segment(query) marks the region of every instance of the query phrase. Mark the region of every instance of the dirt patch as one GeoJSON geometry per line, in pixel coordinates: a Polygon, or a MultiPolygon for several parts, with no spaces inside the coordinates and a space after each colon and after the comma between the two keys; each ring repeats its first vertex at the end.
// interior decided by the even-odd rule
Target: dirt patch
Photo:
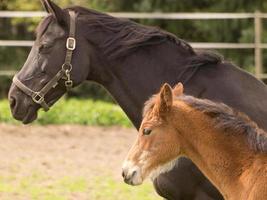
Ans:
{"type": "Polygon", "coordinates": [[[137,131],[133,129],[114,127],[108,128],[71,125],[53,126],[19,126],[0,124],[0,132],[1,136],[0,149],[0,169],[1,173],[14,174],[14,171],[18,172],[16,176],[24,176],[35,170],[41,171],[50,176],[62,176],[66,175],[79,176],[87,176],[85,177],[95,176],[104,171],[112,172],[115,178],[120,179],[121,167],[122,162],[128,150],[135,139],[137,131]]]}
{"type": "Polygon", "coordinates": [[[108,128],[102,127],[92,127],[75,125],[45,126],[23,126],[0,124],[0,197],[1,200],[125,200],[138,200],[136,199],[151,200],[160,199],[156,194],[150,181],[139,187],[134,187],[126,185],[123,181],[121,175],[121,165],[129,149],[136,137],[137,131],[134,129],[115,127],[108,128]]]}

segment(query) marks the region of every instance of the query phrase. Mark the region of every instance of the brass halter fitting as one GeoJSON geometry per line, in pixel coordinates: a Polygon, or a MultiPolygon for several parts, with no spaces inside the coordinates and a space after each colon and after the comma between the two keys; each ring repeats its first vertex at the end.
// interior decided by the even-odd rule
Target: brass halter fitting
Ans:
{"type": "Polygon", "coordinates": [[[72,37],[70,37],[67,39],[66,46],[67,49],[72,51],[75,50],[76,46],[76,39],[72,37]]]}

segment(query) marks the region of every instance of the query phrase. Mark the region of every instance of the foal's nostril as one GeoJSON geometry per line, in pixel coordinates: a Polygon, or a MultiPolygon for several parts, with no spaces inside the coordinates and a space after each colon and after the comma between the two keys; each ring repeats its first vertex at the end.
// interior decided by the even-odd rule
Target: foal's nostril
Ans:
{"type": "Polygon", "coordinates": [[[137,173],[137,171],[132,171],[132,172],[127,174],[124,170],[122,173],[123,179],[124,177],[124,182],[131,185],[135,185],[133,181],[135,176],[137,173]]]}
{"type": "Polygon", "coordinates": [[[133,171],[132,173],[132,177],[134,177],[136,175],[137,171],[133,171]]]}

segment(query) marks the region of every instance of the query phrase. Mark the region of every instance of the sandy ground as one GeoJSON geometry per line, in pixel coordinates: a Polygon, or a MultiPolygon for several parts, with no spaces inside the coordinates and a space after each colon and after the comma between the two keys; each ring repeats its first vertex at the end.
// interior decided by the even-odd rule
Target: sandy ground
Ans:
{"type": "MultiPolygon", "coordinates": [[[[115,180],[122,181],[121,174],[121,165],[131,145],[135,139],[137,132],[135,129],[113,127],[109,128],[80,126],[74,125],[48,126],[18,126],[14,125],[0,124],[0,134],[1,138],[0,147],[0,177],[12,177],[15,173],[16,180],[25,177],[32,176],[33,172],[41,172],[47,177],[64,177],[64,176],[93,178],[101,175],[108,172],[115,180]]],[[[0,197],[2,198],[0,190],[0,197]]]]}
{"type": "Polygon", "coordinates": [[[22,176],[33,170],[39,170],[44,172],[49,175],[57,174],[62,176],[66,174],[75,176],[75,174],[90,176],[94,176],[102,170],[113,171],[116,178],[120,178],[121,170],[121,164],[131,145],[135,139],[137,131],[133,129],[114,127],[108,128],[67,125],[57,126],[17,126],[0,124],[0,133],[1,137],[0,150],[0,171],[9,171],[14,163],[14,167],[20,170],[22,176]],[[80,169],[76,172],[72,169],[80,169]]]}

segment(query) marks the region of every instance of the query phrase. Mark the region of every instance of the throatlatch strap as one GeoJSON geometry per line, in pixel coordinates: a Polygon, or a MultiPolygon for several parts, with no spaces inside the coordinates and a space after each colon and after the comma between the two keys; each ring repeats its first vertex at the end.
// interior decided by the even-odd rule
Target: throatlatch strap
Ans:
{"type": "Polygon", "coordinates": [[[69,12],[70,16],[70,27],[69,36],[67,40],[66,46],[67,50],[65,59],[65,63],[63,64],[71,64],[72,57],[73,51],[76,47],[75,33],[76,27],[76,15],[74,11],[71,11],[69,12]]]}

